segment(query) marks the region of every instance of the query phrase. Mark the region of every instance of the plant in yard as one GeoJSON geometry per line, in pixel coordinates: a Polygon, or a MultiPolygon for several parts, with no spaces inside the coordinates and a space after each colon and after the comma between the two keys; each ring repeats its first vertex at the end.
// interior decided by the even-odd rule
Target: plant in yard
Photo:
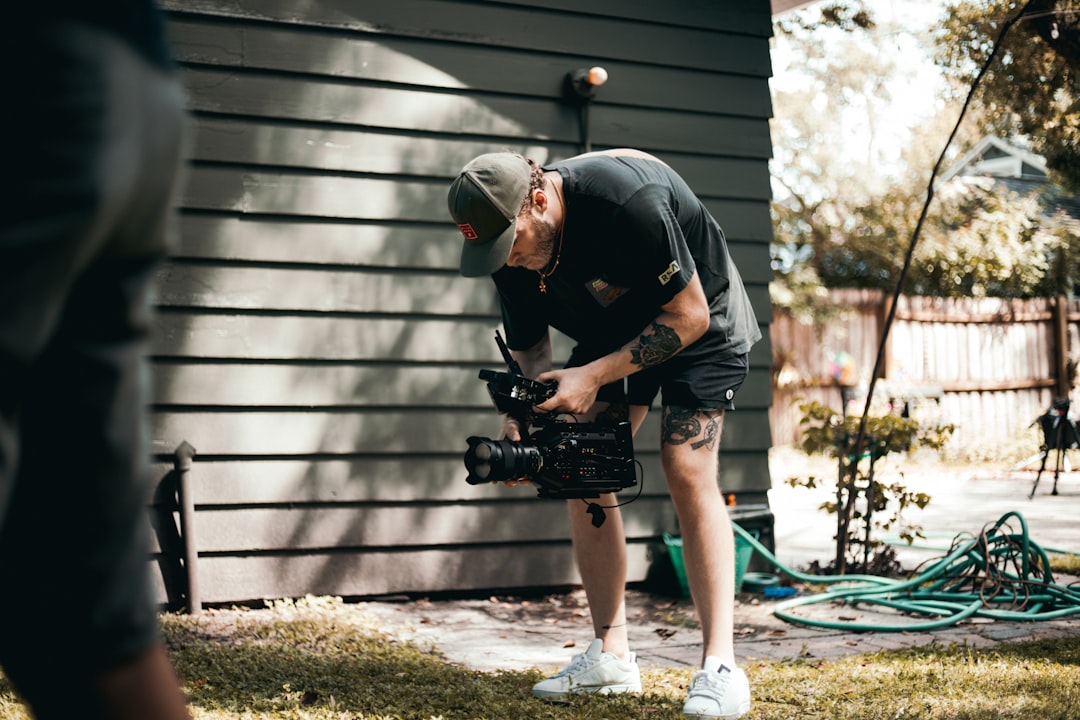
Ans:
{"type": "MultiPolygon", "coordinates": [[[[836,498],[822,504],[821,509],[837,515],[836,553],[830,571],[842,575],[851,570],[864,573],[886,574],[898,570],[894,550],[874,534],[892,530],[909,543],[921,535],[921,528],[903,520],[902,513],[911,506],[923,508],[932,500],[928,494],[910,491],[900,480],[881,481],[878,463],[891,454],[908,452],[920,448],[941,450],[953,431],[953,425],[922,425],[917,420],[890,413],[867,417],[861,442],[859,437],[861,417],[845,417],[820,402],[800,403],[803,450],[809,455],[825,454],[837,460],[836,498]]],[[[823,480],[810,474],[805,477],[791,477],[786,481],[793,487],[817,488],[823,480]]]]}

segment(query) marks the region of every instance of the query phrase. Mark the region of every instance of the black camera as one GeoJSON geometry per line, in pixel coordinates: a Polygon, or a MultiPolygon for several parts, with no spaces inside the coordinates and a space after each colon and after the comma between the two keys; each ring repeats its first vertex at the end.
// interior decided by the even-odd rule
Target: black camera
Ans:
{"type": "Polygon", "coordinates": [[[511,372],[480,371],[479,378],[485,380],[496,409],[517,420],[527,437],[520,442],[473,436],[467,439],[469,447],[464,456],[468,483],[476,484],[525,478],[537,486],[539,498],[597,498],[601,493],[616,492],[637,484],[631,428],[629,421],[580,423],[561,420],[558,414],[537,413],[533,408],[555,394],[557,386],[538,382],[524,376],[497,331],[496,340],[511,372]]]}

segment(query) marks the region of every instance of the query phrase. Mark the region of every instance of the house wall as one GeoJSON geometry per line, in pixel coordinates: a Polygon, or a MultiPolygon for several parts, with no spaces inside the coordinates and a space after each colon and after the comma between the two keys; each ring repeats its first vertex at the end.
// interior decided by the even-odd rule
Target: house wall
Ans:
{"type": "MultiPolygon", "coordinates": [[[[500,322],[491,282],[458,276],[460,239],[446,212],[446,188],[461,166],[480,153],[509,148],[544,161],[577,154],[581,137],[577,111],[560,100],[567,72],[600,63],[611,73],[588,113],[593,149],[631,145],[654,153],[682,172],[724,227],[767,337],[769,261],[769,2],[738,3],[557,0],[539,5],[523,2],[297,0],[165,0],[173,47],[188,89],[193,122],[191,160],[181,201],[177,251],[158,277],[160,319],[153,343],[155,472],[160,482],[155,517],[162,596],[174,604],[184,589],[174,579],[195,570],[201,601],[213,603],[314,593],[350,596],[576,584],[564,503],[537,500],[532,489],[466,485],[462,458],[467,434],[494,435],[500,425],[477,371],[503,367],[492,335],[500,322]],[[185,480],[194,511],[184,529],[199,553],[186,569],[178,560],[173,453],[185,441],[197,452],[185,480]]],[[[722,438],[722,485],[748,502],[763,502],[769,485],[770,349],[766,339],[752,352],[752,369],[722,438]]],[[[623,510],[630,544],[630,580],[642,580],[663,533],[677,530],[658,459],[656,411],[638,436],[645,490],[623,510]]]]}

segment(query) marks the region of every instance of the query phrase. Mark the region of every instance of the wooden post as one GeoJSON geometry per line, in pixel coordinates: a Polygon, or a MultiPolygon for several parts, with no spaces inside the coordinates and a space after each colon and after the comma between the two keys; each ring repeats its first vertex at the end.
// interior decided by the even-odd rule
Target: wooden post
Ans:
{"type": "Polygon", "coordinates": [[[1064,295],[1060,295],[1053,299],[1051,306],[1053,346],[1053,364],[1055,375],[1055,394],[1059,397],[1068,398],[1070,394],[1070,382],[1068,364],[1068,300],[1064,295]]]}
{"type": "Polygon", "coordinates": [[[198,555],[194,530],[194,502],[190,485],[190,472],[196,452],[194,447],[184,440],[174,451],[174,468],[177,476],[178,500],[180,515],[180,530],[183,543],[183,559],[187,583],[187,607],[189,615],[197,615],[201,613],[201,596],[198,579],[198,555]]]}
{"type": "MultiPolygon", "coordinates": [[[[878,378],[887,378],[890,376],[892,367],[892,336],[891,327],[889,333],[885,339],[879,371],[878,378]]],[[[878,317],[878,325],[879,337],[884,332],[887,320],[892,309],[893,297],[890,293],[884,292],[882,296],[880,311],[878,317]]]]}

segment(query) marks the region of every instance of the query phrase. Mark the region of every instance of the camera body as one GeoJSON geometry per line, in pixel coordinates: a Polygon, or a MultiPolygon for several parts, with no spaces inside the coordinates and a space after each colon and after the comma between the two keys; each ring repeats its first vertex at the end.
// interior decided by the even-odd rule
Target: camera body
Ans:
{"type": "Polygon", "coordinates": [[[496,334],[496,339],[510,368],[510,372],[480,371],[479,378],[487,382],[488,390],[496,409],[518,421],[525,436],[520,442],[475,436],[467,438],[469,447],[464,456],[468,484],[478,484],[525,478],[537,486],[539,498],[596,498],[602,493],[617,492],[637,484],[630,422],[600,422],[580,423],[563,420],[556,414],[537,413],[533,408],[555,394],[557,386],[536,381],[524,376],[510,355],[500,335],[496,334]]]}

